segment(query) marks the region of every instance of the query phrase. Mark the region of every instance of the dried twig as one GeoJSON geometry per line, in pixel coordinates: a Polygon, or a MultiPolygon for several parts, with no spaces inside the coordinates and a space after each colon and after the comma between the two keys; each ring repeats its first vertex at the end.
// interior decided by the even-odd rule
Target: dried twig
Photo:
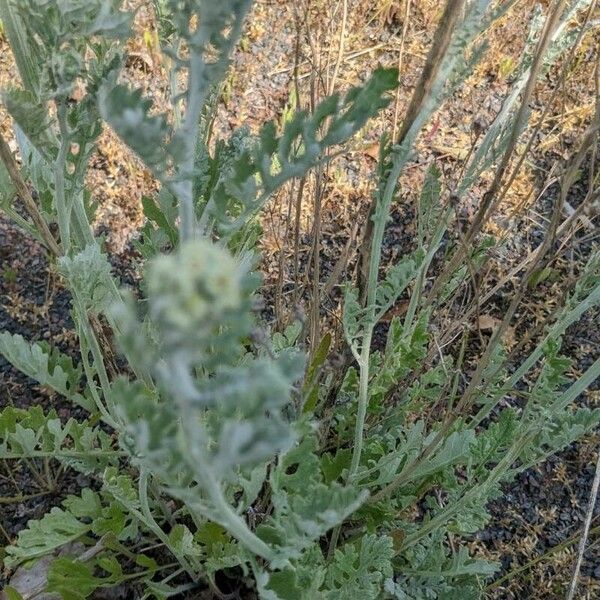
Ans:
{"type": "Polygon", "coordinates": [[[27,185],[23,179],[12,152],[8,144],[0,132],[0,159],[4,164],[16,190],[18,195],[23,202],[27,211],[34,223],[39,233],[46,248],[56,257],[61,256],[62,252],[41,213],[27,185]]]}
{"type": "Polygon", "coordinates": [[[566,596],[567,600],[573,600],[576,592],[580,570],[582,564],[590,528],[597,499],[600,482],[600,451],[596,463],[596,469],[591,492],[590,499],[586,514],[586,518],[584,528],[579,546],[578,556],[569,590],[566,596]]]}

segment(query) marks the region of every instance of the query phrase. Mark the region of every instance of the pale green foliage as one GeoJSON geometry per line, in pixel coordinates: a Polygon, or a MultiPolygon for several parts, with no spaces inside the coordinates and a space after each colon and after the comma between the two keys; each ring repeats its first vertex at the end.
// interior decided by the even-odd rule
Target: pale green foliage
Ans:
{"type": "Polygon", "coordinates": [[[0,335],[0,353],[18,369],[42,385],[50,388],[60,394],[87,408],[91,406],[89,401],[80,393],[79,386],[82,375],[81,369],[75,366],[71,358],[61,353],[44,342],[31,344],[18,334],[13,335],[3,331],[0,335]]]}
{"type": "Polygon", "coordinates": [[[434,599],[450,598],[455,599],[474,600],[482,597],[482,590],[477,578],[489,576],[497,569],[487,561],[471,559],[465,547],[460,548],[456,554],[450,556],[441,536],[436,534],[406,550],[407,566],[402,565],[401,574],[395,584],[387,583],[386,588],[392,598],[401,600],[434,599]]]}
{"type": "Polygon", "coordinates": [[[28,410],[7,408],[0,413],[0,458],[9,459],[35,457],[53,457],[72,468],[87,474],[96,472],[117,461],[117,455],[112,450],[112,441],[109,434],[96,427],[92,427],[86,422],[79,422],[72,418],[63,424],[54,412],[45,415],[40,407],[35,407],[28,410]]]}
{"type": "Polygon", "coordinates": [[[103,118],[107,120],[118,134],[142,159],[148,168],[159,177],[165,176],[170,168],[179,163],[184,155],[183,142],[177,137],[168,137],[171,132],[165,116],[150,116],[151,101],[142,97],[142,89],[130,90],[125,85],[118,85],[111,89],[105,88],[101,91],[100,104],[103,118]]]}
{"type": "Polygon", "coordinates": [[[13,566],[23,561],[41,557],[50,553],[65,545],[73,542],[89,531],[90,527],[77,519],[71,514],[59,508],[55,507],[39,521],[30,521],[27,528],[19,533],[17,544],[7,549],[10,558],[7,562],[7,566],[13,566]]]}
{"type": "Polygon", "coordinates": [[[47,160],[52,160],[57,151],[58,143],[52,130],[53,121],[44,106],[39,103],[33,93],[25,90],[14,88],[3,91],[2,98],[3,104],[11,115],[18,126],[39,153],[47,160]]]}
{"type": "MultiPolygon", "coordinates": [[[[277,135],[274,123],[265,124],[256,140],[243,135],[238,141],[235,134],[231,143],[236,145],[223,152],[223,146],[217,146],[215,157],[208,157],[204,164],[204,181],[195,191],[201,195],[197,200],[204,223],[215,221],[217,230],[221,235],[230,236],[248,223],[249,218],[261,208],[271,194],[289,179],[302,176],[319,161],[328,148],[342,143],[364,126],[365,122],[389,103],[386,93],[396,86],[395,70],[378,69],[364,87],[352,89],[343,100],[333,96],[322,102],[311,115],[298,111],[291,120],[285,124],[281,135],[277,135]]],[[[104,117],[156,175],[168,184],[176,186],[178,177],[169,175],[173,167],[183,162],[187,152],[182,130],[173,130],[165,115],[149,116],[151,102],[141,97],[141,90],[130,91],[123,85],[102,91],[100,106],[104,117]]],[[[158,215],[150,205],[150,215],[158,215]]]]}
{"type": "Polygon", "coordinates": [[[73,295],[88,309],[92,309],[97,312],[105,312],[111,297],[111,268],[106,255],[102,253],[98,244],[91,244],[73,257],[63,257],[59,259],[59,270],[68,282],[73,295]]]}
{"type": "MultiPolygon", "coordinates": [[[[101,36],[105,39],[118,38],[128,35],[130,18],[128,14],[119,11],[120,0],[93,0],[84,4],[67,0],[52,2],[44,0],[25,0],[19,3],[19,10],[22,21],[30,30],[32,34],[28,39],[30,53],[40,61],[36,66],[40,73],[40,88],[48,92],[50,97],[66,96],[71,93],[77,80],[86,74],[87,68],[82,56],[82,50],[90,39],[95,36],[101,36]],[[50,56],[46,51],[51,48],[50,56]]],[[[40,90],[30,90],[39,94],[40,90]]]]}
{"type": "Polygon", "coordinates": [[[363,536],[358,544],[348,544],[336,552],[332,562],[327,571],[326,579],[327,591],[326,598],[332,600],[339,600],[362,597],[366,600],[375,600],[380,597],[384,581],[393,575],[392,560],[395,554],[392,538],[367,534],[363,536]]]}
{"type": "MultiPolygon", "coordinates": [[[[256,283],[237,261],[207,242],[186,243],[176,255],[155,259],[148,271],[148,318],[153,323],[159,355],[155,356],[157,378],[161,383],[163,397],[159,399],[142,386],[120,381],[114,385],[112,393],[126,428],[124,442],[131,450],[133,460],[152,472],[171,494],[184,500],[194,513],[206,515],[228,528],[228,517],[212,495],[211,487],[236,480],[242,472],[253,478],[251,469],[262,465],[279,451],[291,448],[295,435],[281,412],[289,402],[292,383],[302,374],[303,360],[297,353],[281,350],[276,359],[265,357],[245,357],[240,365],[239,343],[252,332],[250,296],[256,283]],[[194,380],[191,368],[202,368],[213,376],[202,380],[194,380]]],[[[284,454],[271,479],[274,509],[273,518],[258,530],[259,536],[274,543],[281,561],[294,557],[356,509],[364,496],[338,485],[326,486],[319,482],[317,456],[309,460],[302,446],[284,454]],[[291,461],[302,465],[302,488],[289,486],[295,478],[284,474],[291,461]],[[314,481],[309,493],[305,493],[310,481],[314,481]]],[[[123,327],[132,336],[139,336],[144,328],[124,320],[123,327]]],[[[132,347],[143,347],[134,341],[125,341],[132,347]]],[[[263,469],[261,477],[254,485],[261,484],[266,473],[263,469]]]]}
{"type": "MultiPolygon", "coordinates": [[[[7,567],[61,552],[49,568],[46,589],[67,600],[87,598],[96,590],[136,579],[144,593],[163,599],[187,591],[173,580],[214,581],[217,571],[236,569],[263,600],[465,599],[482,597],[481,583],[496,567],[468,555],[466,538],[488,522],[487,504],[514,475],[598,426],[600,410],[575,409],[572,402],[600,373],[598,360],[573,382],[568,360],[560,355],[560,340],[567,327],[600,302],[600,256],[591,257],[575,288],[533,351],[511,370],[501,342],[492,350],[468,409],[456,414],[464,372],[463,357],[449,346],[440,349],[435,309],[464,288],[495,246],[494,239],[477,240],[441,290],[437,306],[426,302],[433,258],[439,256],[453,216],[435,163],[427,171],[416,212],[415,249],[380,273],[382,241],[400,178],[422,126],[445,98],[463,82],[486,49],[476,38],[508,5],[490,11],[486,1],[469,3],[411,127],[398,147],[383,136],[374,197],[373,235],[366,289],[347,281],[342,326],[356,364],[347,367],[338,393],[331,394],[333,335],[326,331],[307,362],[301,349],[305,326],[299,321],[270,336],[263,331],[256,308],[260,285],[253,254],[260,233],[257,212],[289,179],[302,177],[386,106],[397,83],[397,71],[378,68],[362,86],[323,100],[312,113],[293,111],[280,127],[268,122],[255,137],[243,128],[226,140],[210,140],[215,101],[250,0],[156,0],[160,39],[170,77],[170,110],[158,115],[142,92],[117,83],[131,20],[118,1],[42,0],[0,1],[0,10],[25,88],[6,90],[2,100],[16,124],[24,174],[38,193],[42,218],[59,226],[61,252],[57,266],[72,294],[74,319],[81,346],[81,366],[43,343],[31,344],[18,335],[0,333],[0,353],[24,373],[92,412],[91,422],[61,421],[56,414],[7,408],[0,413],[0,458],[35,465],[50,458],[96,478],[99,485],[69,498],[38,521],[31,521],[8,551],[7,567]],[[108,258],[89,227],[91,194],[85,187],[86,170],[104,121],[108,123],[154,174],[162,186],[157,196],[142,199],[147,222],[138,245],[146,262],[139,294],[117,289],[108,258]],[[376,326],[399,301],[407,301],[406,315],[390,319],[381,351],[371,351],[376,326]],[[109,364],[99,329],[106,321],[122,354],[122,364],[109,364]],[[519,382],[529,376],[524,408],[507,407],[519,382]],[[158,545],[177,565],[158,564],[143,551],[158,545]],[[69,101],[78,86],[86,89],[82,101],[69,101]],[[425,518],[414,518],[416,505],[425,518]]],[[[515,73],[515,89],[468,164],[456,194],[462,197],[505,149],[514,120],[516,101],[525,81],[540,23],[534,21],[524,60],[515,73]]],[[[15,191],[0,169],[0,203],[10,207],[15,191]]],[[[548,61],[557,59],[573,32],[555,36],[548,61]]],[[[561,32],[579,4],[573,3],[558,25],[561,32]]],[[[14,211],[9,212],[25,230],[34,228],[14,211]]]]}
{"type": "Polygon", "coordinates": [[[282,554],[289,557],[298,558],[303,550],[310,547],[313,542],[330,529],[341,522],[358,508],[367,495],[351,487],[344,487],[338,484],[325,484],[322,478],[313,435],[308,434],[298,446],[283,454],[279,459],[270,479],[274,512],[271,518],[258,528],[258,533],[263,537],[274,541],[282,547],[282,554]]]}
{"type": "Polygon", "coordinates": [[[278,137],[274,123],[269,123],[262,128],[256,143],[248,144],[228,168],[222,170],[207,205],[211,218],[213,210],[223,232],[237,229],[252,214],[263,205],[267,197],[289,179],[302,176],[317,163],[327,148],[342,143],[364,126],[366,122],[388,104],[389,99],[385,94],[397,85],[397,77],[394,69],[378,69],[363,87],[352,89],[342,101],[336,96],[331,96],[316,107],[314,113],[296,112],[291,120],[285,123],[282,134],[278,137]],[[240,215],[229,224],[226,220],[232,202],[238,202],[243,209],[240,215]]]}

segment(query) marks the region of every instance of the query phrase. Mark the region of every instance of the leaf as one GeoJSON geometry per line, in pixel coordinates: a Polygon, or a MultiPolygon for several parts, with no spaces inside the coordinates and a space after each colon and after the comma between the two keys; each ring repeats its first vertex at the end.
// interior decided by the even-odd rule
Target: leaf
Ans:
{"type": "Polygon", "coordinates": [[[527,283],[530,288],[535,288],[541,283],[554,276],[555,278],[557,275],[557,271],[547,266],[543,268],[535,270],[530,276],[527,283]]]}
{"type": "Polygon", "coordinates": [[[71,418],[64,425],[53,410],[46,415],[39,406],[25,410],[9,407],[0,412],[0,458],[6,460],[34,458],[38,456],[51,457],[80,472],[88,474],[97,470],[118,462],[118,454],[112,451],[112,437],[100,428],[93,428],[85,421],[80,423],[71,418]]]}
{"type": "Polygon", "coordinates": [[[264,203],[269,196],[289,179],[301,176],[318,163],[327,148],[342,143],[364,126],[368,119],[374,116],[389,103],[388,92],[397,87],[397,71],[393,69],[377,69],[367,83],[363,87],[352,88],[341,102],[337,96],[329,97],[316,107],[312,116],[303,111],[297,113],[284,124],[282,135],[277,136],[274,123],[264,125],[254,143],[243,149],[229,169],[223,172],[207,206],[216,220],[220,234],[230,236],[242,226],[264,203]],[[239,216],[232,218],[232,206],[242,207],[241,213],[236,209],[239,216]]]}
{"type": "Polygon", "coordinates": [[[50,566],[46,591],[59,593],[63,600],[85,600],[90,594],[103,585],[109,584],[113,581],[113,577],[103,578],[99,578],[94,575],[92,566],[74,559],[60,557],[54,560],[50,566]]]}
{"type": "Polygon", "coordinates": [[[133,241],[136,246],[145,259],[149,259],[161,253],[169,250],[177,246],[179,242],[179,233],[177,227],[177,218],[178,214],[177,201],[173,195],[166,187],[161,187],[157,198],[142,196],[142,204],[147,221],[143,226],[140,239],[133,241]]]}
{"type": "Polygon", "coordinates": [[[379,536],[371,534],[365,534],[357,544],[348,543],[343,548],[336,550],[333,560],[327,571],[325,581],[327,600],[346,600],[350,599],[377,600],[382,597],[384,581],[393,575],[392,560],[395,554],[392,538],[387,536],[379,536]]]}
{"type": "Polygon", "coordinates": [[[107,255],[102,252],[99,243],[91,243],[80,252],[71,257],[63,256],[58,261],[61,274],[65,276],[69,283],[71,289],[78,299],[86,308],[98,313],[105,311],[111,299],[113,286],[111,268],[107,255]]]}
{"type": "Polygon", "coordinates": [[[467,460],[470,455],[470,450],[476,439],[474,430],[465,430],[463,431],[456,431],[449,435],[435,455],[426,462],[415,469],[410,478],[414,481],[441,471],[447,467],[467,460]]]}
{"type": "Polygon", "coordinates": [[[425,256],[423,250],[419,250],[412,254],[403,258],[388,269],[385,278],[379,283],[376,294],[376,301],[379,314],[378,320],[395,304],[398,299],[418,273],[425,256]]]}
{"type": "Polygon", "coordinates": [[[10,45],[11,51],[18,69],[21,80],[26,90],[33,92],[38,89],[42,62],[39,55],[39,47],[28,38],[26,29],[17,7],[11,5],[10,0],[0,0],[0,35],[5,34],[8,39],[10,45]]]}
{"type": "Polygon", "coordinates": [[[178,233],[176,229],[167,218],[161,207],[160,208],[153,198],[146,196],[142,196],[142,202],[144,213],[147,219],[156,224],[158,228],[162,230],[167,236],[173,248],[177,245],[178,233]]]}
{"type": "Polygon", "coordinates": [[[108,496],[88,489],[83,489],[80,496],[68,496],[63,502],[64,507],[77,518],[92,521],[92,531],[98,538],[112,533],[115,539],[122,541],[135,538],[138,532],[138,523],[132,513],[124,509],[108,496]]]}
{"type": "Polygon", "coordinates": [[[480,469],[485,473],[488,469],[490,464],[495,464],[504,456],[516,438],[519,429],[519,421],[516,413],[512,408],[508,408],[501,411],[496,421],[492,423],[485,429],[478,433],[476,437],[475,442],[470,448],[469,470],[480,469]]]}
{"type": "Polygon", "coordinates": [[[360,336],[361,328],[365,325],[363,324],[365,312],[360,305],[358,298],[358,290],[348,285],[344,289],[343,317],[342,318],[346,340],[351,347],[355,346],[357,340],[360,336]]]}
{"type": "Polygon", "coordinates": [[[338,479],[342,474],[344,470],[350,468],[352,452],[349,448],[341,448],[333,455],[326,453],[321,456],[321,470],[322,468],[325,483],[330,483],[338,479]]]}
{"type": "Polygon", "coordinates": [[[49,115],[46,105],[37,99],[32,92],[14,88],[10,88],[2,92],[2,102],[11,116],[36,150],[41,154],[48,163],[52,162],[58,150],[58,142],[53,132],[53,121],[49,115]]]}
{"type": "Polygon", "coordinates": [[[441,191],[441,171],[433,161],[427,170],[424,180],[419,201],[418,226],[419,245],[423,246],[426,235],[432,232],[437,227],[439,219],[441,215],[441,205],[440,201],[441,191]]]}
{"type": "Polygon", "coordinates": [[[303,410],[304,413],[312,412],[315,408],[318,400],[319,384],[319,378],[320,370],[328,356],[332,340],[331,334],[328,331],[322,338],[314,353],[312,360],[307,370],[303,390],[303,395],[305,399],[303,410]]]}
{"type": "Polygon", "coordinates": [[[183,156],[185,150],[177,139],[173,139],[173,133],[167,122],[166,115],[151,116],[152,103],[150,99],[142,98],[142,89],[130,90],[126,85],[118,85],[113,87],[105,86],[100,89],[99,96],[99,107],[102,117],[107,121],[117,134],[144,162],[149,169],[159,177],[163,177],[171,166],[178,163],[183,156]]]}
{"type": "Polygon", "coordinates": [[[405,331],[400,318],[393,317],[389,327],[385,352],[382,364],[376,369],[374,377],[369,389],[370,396],[374,401],[381,402],[390,389],[420,365],[426,354],[429,341],[428,328],[429,314],[423,310],[414,326],[405,331]]]}
{"type": "Polygon", "coordinates": [[[303,324],[299,321],[294,321],[292,324],[286,327],[283,333],[275,332],[272,337],[273,351],[277,353],[289,348],[293,348],[302,330],[303,324]]]}
{"type": "Polygon", "coordinates": [[[195,541],[193,535],[185,525],[181,524],[176,524],[168,535],[170,545],[180,556],[198,556],[201,551],[199,546],[195,541]]]}
{"type": "Polygon", "coordinates": [[[15,544],[6,548],[7,556],[5,563],[7,567],[12,568],[23,562],[49,554],[61,547],[78,539],[90,531],[91,526],[80,521],[70,513],[54,506],[39,522],[32,520],[28,522],[27,528],[20,531],[15,544]]]}
{"type": "Polygon", "coordinates": [[[82,374],[81,368],[74,365],[72,359],[43,343],[29,343],[21,335],[2,332],[0,336],[0,353],[16,368],[42,385],[50,388],[88,409],[93,411],[93,405],[77,391],[82,374]]]}
{"type": "Polygon", "coordinates": [[[488,561],[471,558],[466,547],[460,545],[456,551],[450,551],[445,540],[446,533],[441,529],[428,536],[409,550],[404,552],[398,563],[397,574],[394,579],[386,581],[385,589],[394,598],[405,600],[409,598],[423,598],[427,597],[457,600],[477,600],[481,595],[481,580],[497,572],[497,565],[488,561]]]}
{"type": "Polygon", "coordinates": [[[325,561],[320,548],[313,546],[304,553],[299,560],[295,561],[288,566],[276,572],[267,573],[254,571],[259,588],[261,598],[273,598],[273,600],[323,600],[325,596],[321,590],[325,576],[325,561]]]}
{"type": "Polygon", "coordinates": [[[359,480],[370,486],[385,486],[395,478],[409,462],[416,458],[424,445],[424,435],[425,423],[421,420],[409,426],[403,427],[398,432],[392,431],[386,436],[381,435],[368,439],[365,448],[364,462],[367,468],[366,472],[359,473],[359,480]]]}
{"type": "Polygon", "coordinates": [[[366,499],[366,492],[334,483],[329,485],[323,483],[318,459],[314,452],[314,440],[310,437],[281,457],[271,476],[272,501],[274,509],[273,515],[257,528],[257,534],[266,541],[276,546],[278,558],[271,564],[275,568],[283,565],[291,558],[296,558],[316,540],[356,511],[366,499]]]}
{"type": "Polygon", "coordinates": [[[239,483],[243,491],[243,496],[240,501],[238,507],[238,511],[251,509],[252,505],[256,502],[267,478],[268,464],[266,463],[254,467],[247,476],[243,472],[239,474],[239,483]]]}
{"type": "Polygon", "coordinates": [[[498,68],[498,73],[499,77],[506,79],[514,70],[516,66],[514,59],[510,56],[504,56],[500,61],[498,68]]]}

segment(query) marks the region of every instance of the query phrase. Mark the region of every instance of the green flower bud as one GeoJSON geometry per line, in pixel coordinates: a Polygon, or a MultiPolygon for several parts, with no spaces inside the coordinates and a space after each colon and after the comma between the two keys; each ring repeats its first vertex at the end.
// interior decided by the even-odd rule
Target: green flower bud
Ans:
{"type": "Polygon", "coordinates": [[[174,329],[182,331],[212,328],[223,314],[239,308],[242,303],[242,281],[243,273],[239,265],[227,251],[206,240],[197,240],[186,243],[176,254],[161,256],[154,260],[150,266],[148,279],[150,311],[153,318],[164,330],[174,329]]]}

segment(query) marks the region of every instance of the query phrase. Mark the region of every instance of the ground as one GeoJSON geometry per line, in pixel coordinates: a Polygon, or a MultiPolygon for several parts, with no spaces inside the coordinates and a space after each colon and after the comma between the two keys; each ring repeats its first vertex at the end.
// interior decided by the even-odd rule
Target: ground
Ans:
{"type": "MultiPolygon", "coordinates": [[[[301,203],[298,254],[289,230],[291,209],[298,190],[279,195],[268,205],[262,224],[265,234],[262,244],[265,296],[271,300],[270,319],[281,325],[303,306],[301,300],[309,286],[316,200],[321,206],[321,283],[328,282],[339,256],[354,246],[370,200],[376,142],[383,130],[393,128],[395,114],[402,115],[418,78],[441,10],[439,2],[396,0],[300,0],[296,2],[265,0],[256,2],[224,86],[218,109],[217,130],[224,136],[243,124],[255,131],[267,118],[281,122],[292,107],[308,107],[329,91],[342,90],[365,79],[376,66],[401,66],[399,94],[386,113],[352,141],[345,153],[323,170],[320,188],[309,180],[301,203]],[[295,262],[306,283],[300,293],[292,284],[295,262]],[[343,5],[348,6],[344,28],[343,5]]],[[[562,598],[571,575],[594,472],[600,438],[596,433],[520,476],[490,508],[494,524],[472,539],[472,551],[501,562],[502,571],[486,592],[488,598],[562,598]]],[[[442,169],[446,186],[455,184],[474,135],[473,123],[484,129],[499,109],[525,41],[535,3],[523,0],[491,31],[489,55],[469,80],[434,118],[419,141],[417,157],[403,176],[401,194],[386,238],[384,258],[387,265],[410,245],[413,233],[411,216],[426,166],[434,159],[442,169]]],[[[589,35],[574,58],[559,98],[544,116],[536,146],[487,230],[506,239],[505,252],[486,275],[485,285],[494,285],[540,241],[557,188],[551,174],[570,156],[594,109],[593,72],[599,38],[589,35]]],[[[37,245],[8,223],[0,219],[0,327],[32,340],[49,339],[76,357],[76,341],[69,315],[69,297],[37,245]]],[[[108,130],[103,133],[90,173],[90,184],[99,203],[95,227],[106,233],[108,245],[115,255],[115,269],[126,282],[132,280],[135,260],[129,243],[143,220],[140,198],[156,185],[134,156],[108,130]]],[[[30,518],[37,518],[66,495],[89,483],[63,470],[54,478],[50,491],[44,489],[44,465],[8,471],[6,463],[0,467],[0,535],[12,539],[30,518]]],[[[129,1],[138,11],[126,76],[160,102],[164,94],[164,73],[152,42],[153,22],[146,1],[129,1]]],[[[69,417],[73,409],[13,370],[0,358],[0,406],[38,404],[69,417]]],[[[600,352],[599,314],[592,314],[568,331],[564,341],[567,354],[576,360],[575,372],[585,368],[600,352]]],[[[538,325],[561,298],[560,284],[550,278],[530,293],[513,332],[519,336],[538,325]]],[[[597,240],[597,217],[590,215],[572,235],[572,249],[553,265],[560,276],[576,272],[597,240]]],[[[600,595],[599,511],[593,523],[579,588],[582,599],[600,595]]],[[[554,69],[539,86],[532,108],[532,123],[538,122],[561,73],[554,69]]],[[[479,328],[503,316],[505,286],[487,302],[479,328]]],[[[7,85],[15,76],[8,46],[0,39],[0,85],[7,85]]],[[[323,318],[334,322],[339,310],[337,281],[332,281],[332,293],[322,298],[323,318]]],[[[584,176],[567,200],[575,208],[586,193],[584,176]]],[[[598,407],[600,400],[597,383],[579,402],[598,407]]],[[[477,190],[461,210],[465,218],[470,218],[481,196],[477,190]]],[[[0,111],[0,130],[11,138],[9,119],[0,111]]],[[[354,268],[351,259],[343,268],[354,268]]],[[[590,163],[585,170],[599,167],[590,163]]]]}

